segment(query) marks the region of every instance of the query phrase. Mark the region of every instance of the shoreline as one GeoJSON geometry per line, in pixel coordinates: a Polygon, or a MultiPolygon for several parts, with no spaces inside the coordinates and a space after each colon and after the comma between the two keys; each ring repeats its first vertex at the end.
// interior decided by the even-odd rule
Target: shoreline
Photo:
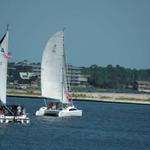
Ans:
{"type": "MultiPolygon", "coordinates": [[[[73,98],[73,100],[78,101],[82,101],[105,102],[122,103],[140,104],[150,104],[150,94],[145,94],[147,93],[142,94],[128,93],[110,93],[104,92],[100,93],[96,92],[72,92],[71,94],[73,98]]],[[[31,98],[40,99],[42,98],[40,94],[40,92],[33,93],[29,93],[13,91],[14,92],[8,92],[7,95],[9,97],[14,97],[31,98]]]]}
{"type": "Polygon", "coordinates": [[[94,92],[90,93],[83,92],[79,92],[77,93],[72,93],[73,97],[81,100],[84,99],[82,100],[96,101],[107,102],[122,103],[126,103],[143,104],[150,104],[150,94],[143,94],[127,93],[109,93],[105,92],[99,93],[94,92]]]}

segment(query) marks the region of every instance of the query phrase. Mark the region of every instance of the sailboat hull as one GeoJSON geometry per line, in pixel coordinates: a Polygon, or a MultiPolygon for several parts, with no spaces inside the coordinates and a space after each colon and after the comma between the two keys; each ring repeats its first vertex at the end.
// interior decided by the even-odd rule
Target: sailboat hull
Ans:
{"type": "Polygon", "coordinates": [[[12,116],[0,115],[0,123],[28,123],[26,124],[30,123],[30,119],[25,115],[17,116],[12,116]]]}
{"type": "Polygon", "coordinates": [[[62,110],[61,110],[58,115],[60,117],[74,116],[82,116],[82,110],[77,110],[79,109],[68,111],[70,110],[64,110],[66,109],[62,110]]]}
{"type": "Polygon", "coordinates": [[[74,106],[70,106],[66,108],[61,110],[57,109],[49,109],[46,107],[42,107],[36,112],[36,116],[51,116],[62,117],[77,116],[82,116],[82,110],[79,110],[74,107],[74,106]]]}

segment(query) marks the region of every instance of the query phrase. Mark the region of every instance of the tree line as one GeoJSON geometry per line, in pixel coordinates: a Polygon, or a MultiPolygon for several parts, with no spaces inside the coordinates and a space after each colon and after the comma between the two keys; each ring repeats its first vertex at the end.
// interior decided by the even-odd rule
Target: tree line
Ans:
{"type": "Polygon", "coordinates": [[[115,67],[111,65],[106,66],[108,67],[103,67],[95,65],[91,65],[90,67],[83,67],[82,66],[81,71],[83,74],[88,76],[88,82],[94,87],[98,88],[113,89],[123,89],[134,88],[134,85],[136,81],[150,81],[150,69],[133,69],[125,68],[119,65],[116,65],[115,67]]]}

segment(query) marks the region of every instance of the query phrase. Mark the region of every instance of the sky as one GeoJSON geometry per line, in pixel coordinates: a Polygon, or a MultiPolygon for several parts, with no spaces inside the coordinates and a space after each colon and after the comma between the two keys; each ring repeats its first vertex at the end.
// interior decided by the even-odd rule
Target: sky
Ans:
{"type": "Polygon", "coordinates": [[[13,56],[11,60],[16,62],[25,60],[25,59],[31,62],[41,62],[42,53],[48,40],[55,32],[60,31],[65,27],[65,47],[67,54],[67,59],[68,63],[78,67],[83,66],[87,67],[95,64],[99,66],[106,66],[110,64],[114,66],[119,65],[127,68],[146,69],[150,69],[150,0],[0,0],[0,37],[2,37],[6,30],[6,25],[9,24],[9,50],[13,56]]]}

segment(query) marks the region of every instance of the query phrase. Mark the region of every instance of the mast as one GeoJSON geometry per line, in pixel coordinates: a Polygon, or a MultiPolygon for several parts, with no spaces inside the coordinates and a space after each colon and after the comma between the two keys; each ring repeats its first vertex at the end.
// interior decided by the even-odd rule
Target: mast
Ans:
{"type": "MultiPolygon", "coordinates": [[[[62,31],[63,33],[63,48],[62,61],[62,88],[61,86],[62,91],[61,96],[63,102],[64,94],[64,76],[65,66],[64,68],[65,62],[65,58],[64,54],[65,56],[64,47],[64,32],[66,28],[64,27],[62,31]]],[[[63,104],[62,105],[63,107],[63,104]]]]}
{"type": "MultiPolygon", "coordinates": [[[[65,63],[65,59],[63,58],[65,58],[64,53],[64,31],[63,34],[63,48],[62,61],[62,86],[61,89],[62,89],[61,93],[62,91],[61,96],[63,102],[63,96],[64,98],[63,94],[64,96],[64,76],[65,66],[64,68],[65,63]]],[[[63,103],[62,106],[63,108],[63,103]]]]}

